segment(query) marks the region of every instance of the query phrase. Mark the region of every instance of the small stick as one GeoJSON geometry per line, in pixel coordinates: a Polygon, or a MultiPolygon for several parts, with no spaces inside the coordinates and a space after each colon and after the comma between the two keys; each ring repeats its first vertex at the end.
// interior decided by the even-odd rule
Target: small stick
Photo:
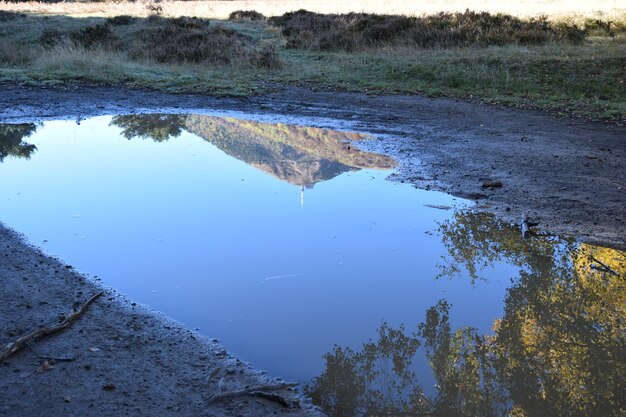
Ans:
{"type": "Polygon", "coordinates": [[[591,255],[591,259],[601,265],[602,269],[611,274],[617,277],[620,277],[620,274],[615,271],[605,264],[596,258],[592,256],[591,255]]]}
{"type": "Polygon", "coordinates": [[[236,391],[232,391],[214,395],[209,399],[209,403],[217,402],[223,399],[244,395],[255,396],[276,402],[288,408],[288,403],[282,396],[265,392],[265,391],[278,390],[297,386],[297,383],[285,383],[280,385],[264,385],[236,391]]]}
{"type": "Polygon", "coordinates": [[[37,356],[38,359],[46,360],[50,361],[59,362],[70,362],[74,361],[79,358],[77,357],[79,356],[69,357],[59,357],[41,356],[37,356]]]}
{"type": "Polygon", "coordinates": [[[20,337],[14,342],[8,344],[3,351],[0,352],[0,362],[4,361],[10,356],[24,348],[29,341],[45,336],[56,333],[68,327],[85,312],[88,307],[92,303],[99,297],[105,293],[103,292],[99,292],[86,301],[77,311],[69,315],[60,323],[56,325],[38,329],[20,337]]]}

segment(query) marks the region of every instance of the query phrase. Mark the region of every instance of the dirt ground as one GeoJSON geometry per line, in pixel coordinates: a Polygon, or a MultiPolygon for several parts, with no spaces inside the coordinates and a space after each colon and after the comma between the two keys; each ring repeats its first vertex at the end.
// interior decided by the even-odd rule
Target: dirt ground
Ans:
{"type": "MultiPolygon", "coordinates": [[[[148,112],[214,113],[219,111],[247,113],[253,118],[375,133],[379,139],[364,144],[370,150],[387,153],[395,157],[401,165],[391,179],[476,200],[476,209],[488,211],[516,224],[524,213],[541,223],[543,230],[622,248],[626,247],[626,127],[558,119],[536,112],[476,104],[447,99],[432,99],[410,96],[377,96],[283,88],[264,96],[244,98],[219,98],[189,95],[172,95],[113,87],[77,87],[57,89],[0,85],[0,122],[13,123],[60,119],[82,119],[94,115],[148,112]],[[500,188],[482,188],[484,181],[502,181],[500,188]]],[[[209,398],[216,393],[282,383],[229,355],[220,344],[183,328],[178,324],[109,290],[68,330],[35,343],[0,366],[0,416],[59,415],[159,415],[222,416],[319,415],[318,411],[288,388],[274,391],[290,403],[290,408],[266,399],[245,395],[210,403],[209,398]]],[[[5,345],[23,333],[54,320],[102,288],[58,260],[47,257],[0,224],[0,344],[5,345]]]]}

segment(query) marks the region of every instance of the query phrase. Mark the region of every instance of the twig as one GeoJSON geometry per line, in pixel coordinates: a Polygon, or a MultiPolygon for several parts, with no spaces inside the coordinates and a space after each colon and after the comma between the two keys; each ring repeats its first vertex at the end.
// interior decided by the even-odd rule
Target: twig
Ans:
{"type": "Polygon", "coordinates": [[[271,401],[277,402],[285,407],[289,407],[289,404],[285,398],[279,395],[266,392],[269,391],[277,390],[294,387],[298,385],[297,383],[286,383],[279,385],[266,385],[253,387],[246,389],[226,392],[221,394],[217,394],[211,397],[208,401],[211,403],[219,401],[223,399],[239,396],[246,395],[259,397],[271,401]]]}
{"type": "Polygon", "coordinates": [[[79,358],[77,357],[79,356],[69,357],[61,357],[41,356],[37,356],[38,359],[46,360],[56,362],[72,362],[79,358]]]}
{"type": "Polygon", "coordinates": [[[96,294],[89,299],[76,311],[68,316],[60,323],[53,326],[45,327],[38,329],[20,337],[14,342],[8,344],[0,354],[0,362],[2,362],[15,353],[24,348],[29,341],[52,334],[56,333],[68,327],[84,313],[91,303],[92,303],[105,292],[101,292],[96,294]]]}
{"type": "MultiPolygon", "coordinates": [[[[591,255],[591,259],[596,262],[602,267],[601,269],[596,267],[596,268],[593,269],[599,269],[609,273],[617,277],[620,277],[620,274],[615,271],[605,264],[596,258],[592,256],[591,255]]],[[[592,269],[594,266],[595,265],[591,265],[592,269]]]]}

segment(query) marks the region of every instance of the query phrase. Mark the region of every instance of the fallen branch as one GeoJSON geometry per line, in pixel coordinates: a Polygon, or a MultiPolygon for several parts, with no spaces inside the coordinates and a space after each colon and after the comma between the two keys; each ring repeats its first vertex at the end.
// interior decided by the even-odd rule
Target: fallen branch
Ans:
{"type": "Polygon", "coordinates": [[[96,294],[89,299],[76,311],[68,316],[61,322],[55,325],[38,329],[20,337],[14,342],[8,344],[0,354],[0,362],[2,362],[15,353],[23,349],[28,342],[48,335],[56,333],[68,327],[84,313],[89,306],[93,302],[105,292],[101,292],[96,294]]]}
{"type": "Polygon", "coordinates": [[[285,407],[289,407],[289,402],[283,397],[277,394],[270,393],[265,391],[272,391],[294,387],[298,385],[297,383],[286,383],[278,385],[268,385],[253,387],[246,389],[226,392],[221,394],[217,394],[211,397],[208,401],[210,403],[216,402],[228,398],[239,396],[254,396],[278,403],[285,407]]]}
{"type": "Polygon", "coordinates": [[[601,268],[598,267],[594,265],[591,265],[591,268],[607,272],[617,277],[621,277],[619,276],[621,275],[612,269],[607,265],[596,258],[592,256],[591,255],[591,260],[592,260],[598,263],[601,267],[601,268]]]}
{"type": "Polygon", "coordinates": [[[72,362],[79,358],[77,357],[79,356],[69,357],[59,357],[41,356],[37,356],[38,359],[50,361],[51,363],[56,362],[72,362]]]}
{"type": "Polygon", "coordinates": [[[483,188],[499,188],[503,186],[503,185],[502,181],[496,180],[494,181],[487,181],[483,182],[482,187],[483,188]]]}

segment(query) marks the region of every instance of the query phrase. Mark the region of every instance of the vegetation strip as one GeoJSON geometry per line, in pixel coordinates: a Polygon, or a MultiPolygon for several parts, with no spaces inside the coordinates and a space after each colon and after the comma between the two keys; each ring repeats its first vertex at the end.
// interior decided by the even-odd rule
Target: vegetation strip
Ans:
{"type": "Polygon", "coordinates": [[[459,97],[515,106],[545,109],[563,115],[624,122],[626,118],[625,80],[626,76],[626,14],[554,20],[544,16],[521,18],[510,15],[471,12],[438,14],[420,17],[355,13],[339,15],[319,14],[302,10],[270,18],[251,10],[235,11],[224,21],[193,17],[166,18],[155,11],[148,18],[125,15],[106,18],[32,15],[0,10],[0,81],[55,85],[69,81],[140,86],[172,92],[188,92],[224,95],[249,95],[267,91],[275,86],[302,85],[317,88],[384,94],[396,93],[459,97]]]}

